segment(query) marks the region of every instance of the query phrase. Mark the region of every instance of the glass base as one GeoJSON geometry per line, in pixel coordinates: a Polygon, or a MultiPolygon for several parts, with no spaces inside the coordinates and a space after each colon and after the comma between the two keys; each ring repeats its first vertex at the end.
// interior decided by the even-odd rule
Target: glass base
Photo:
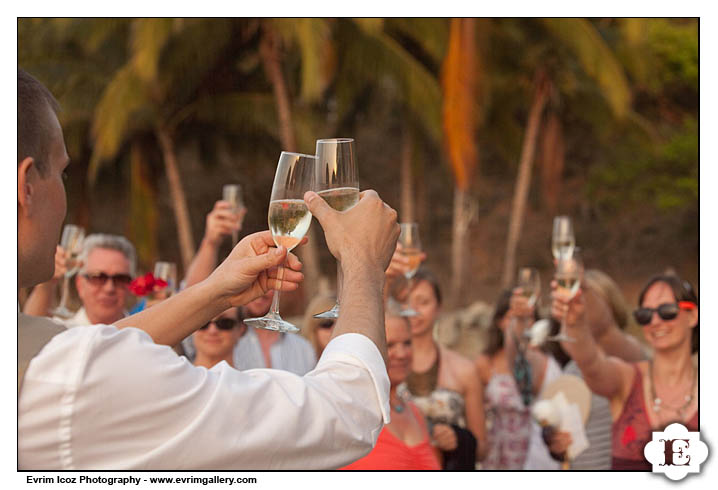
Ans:
{"type": "Polygon", "coordinates": [[[336,304],[329,310],[313,315],[314,318],[327,319],[325,318],[332,319],[336,319],[340,316],[339,315],[340,308],[338,304],[336,304]]]}
{"type": "Polygon", "coordinates": [[[279,317],[275,317],[265,316],[266,317],[245,319],[243,322],[245,325],[257,328],[261,328],[274,331],[285,332],[298,332],[300,329],[288,322],[283,320],[279,317]]]}
{"type": "Polygon", "coordinates": [[[61,306],[52,311],[53,316],[60,317],[58,318],[68,319],[74,316],[75,313],[69,310],[65,307],[61,306]]]}

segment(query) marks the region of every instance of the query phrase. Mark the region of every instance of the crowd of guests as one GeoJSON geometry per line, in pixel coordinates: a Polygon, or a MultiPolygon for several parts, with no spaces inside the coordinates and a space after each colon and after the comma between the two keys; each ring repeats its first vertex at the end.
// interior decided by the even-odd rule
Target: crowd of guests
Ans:
{"type": "MultiPolygon", "coordinates": [[[[405,318],[388,308],[385,323],[388,352],[387,370],[390,382],[391,422],[384,427],[372,453],[342,469],[558,470],[572,439],[564,432],[546,433],[530,413],[545,387],[565,373],[583,378],[592,391],[590,414],[585,426],[589,447],[570,462],[573,470],[650,469],[641,452],[652,431],[676,420],[697,431],[697,307],[697,298],[690,284],[672,275],[655,276],[641,293],[634,319],[644,326],[646,346],[625,331],[633,318],[618,285],[607,274],[591,268],[585,272],[580,294],[570,303],[552,294],[550,318],[554,334],[565,319],[567,335],[576,337],[576,341],[526,347],[524,331],[540,318],[536,306],[530,306],[520,290],[504,290],[498,296],[483,352],[472,361],[435,341],[434,327],[441,312],[442,296],[439,281],[423,266],[412,279],[406,300],[417,315],[405,318]]],[[[307,306],[300,335],[245,327],[242,318],[264,316],[271,306],[271,290],[245,305],[227,309],[181,342],[175,349],[195,365],[210,368],[223,361],[236,369],[270,368],[288,371],[301,376],[311,371],[331,338],[335,320],[313,318],[335,304],[332,294],[317,295],[307,306]]],[[[136,273],[136,253],[131,243],[122,236],[91,234],[85,240],[75,284],[81,306],[71,319],[61,319],[68,327],[98,323],[111,324],[127,316],[128,285],[136,273]]],[[[223,201],[218,201],[208,215],[204,238],[183,282],[187,287],[206,279],[217,266],[223,237],[240,228],[245,211],[233,216],[223,201]]],[[[66,268],[64,250],[57,246],[54,278],[35,287],[23,306],[26,314],[50,316],[56,287],[66,268]]],[[[394,253],[386,278],[402,273],[405,266],[401,253],[394,253]]]]}
{"type": "MultiPolygon", "coordinates": [[[[647,282],[632,314],[617,284],[601,270],[586,270],[579,292],[570,301],[553,286],[548,320],[555,334],[561,325],[562,341],[530,345],[525,334],[541,316],[536,304],[531,304],[518,287],[498,295],[484,353],[471,360],[436,342],[434,331],[442,306],[441,286],[429,269],[421,268],[411,279],[405,299],[415,314],[409,317],[372,304],[371,290],[354,289],[365,302],[342,303],[343,317],[337,321],[312,316],[335,304],[332,295],[316,296],[307,307],[300,335],[246,327],[243,318],[263,316],[270,309],[273,287],[295,289],[301,278],[297,259],[290,255],[287,277],[280,281],[269,272],[285,257],[270,256],[270,234],[249,236],[268,258],[259,265],[242,241],[220,265],[219,248],[226,237],[241,230],[245,209],[232,213],[227,202],[218,201],[207,217],[204,238],[183,280],[186,291],[143,310],[133,319],[150,337],[119,333],[106,325],[122,327],[128,314],[129,284],[137,274],[136,251],[125,237],[97,233],[85,238],[75,285],[81,306],[71,319],[54,318],[69,328],[92,325],[103,332],[94,342],[105,342],[95,363],[110,362],[111,345],[134,342],[147,352],[149,342],[172,346],[181,358],[164,351],[152,351],[166,363],[166,379],[185,378],[177,383],[176,402],[186,395],[181,388],[191,377],[208,397],[195,399],[198,414],[210,398],[220,411],[223,401],[212,395],[212,389],[226,397],[241,393],[232,386],[251,386],[252,393],[271,391],[291,406],[310,396],[306,412],[290,415],[313,425],[316,440],[306,447],[323,448],[326,467],[350,470],[392,469],[405,470],[557,470],[566,459],[571,434],[538,426],[530,411],[550,383],[566,373],[582,377],[592,394],[587,428],[588,448],[569,462],[573,469],[651,470],[642,453],[653,432],[677,421],[694,431],[698,429],[698,298],[691,284],[671,274],[657,275],[647,282]],[[358,365],[374,364],[382,352],[367,353],[366,340],[344,340],[358,343],[352,352],[366,352],[364,360],[342,351],[341,333],[365,335],[376,347],[385,343],[371,328],[381,324],[382,318],[367,318],[365,330],[347,330],[347,315],[382,311],[386,350],[384,361],[389,384],[388,413],[382,413],[384,424],[371,451],[346,447],[354,456],[350,465],[331,463],[348,460],[322,441],[332,434],[354,441],[349,435],[370,413],[358,412],[354,418],[341,413],[356,404],[344,387],[353,383],[358,365]],[[231,284],[231,267],[241,263],[253,278],[250,295],[242,289],[243,300],[211,302],[213,314],[205,312],[198,301],[209,284],[231,284]],[[631,318],[643,327],[646,347],[625,331],[631,318]],[[208,388],[197,373],[220,372],[208,388]],[[324,417],[343,430],[325,429],[324,417]],[[248,378],[232,379],[236,372],[254,373],[248,378]],[[231,260],[240,247],[248,258],[231,260]],[[184,362],[206,369],[185,371],[184,362]],[[335,385],[333,395],[324,399],[323,392],[335,385]],[[200,328],[190,325],[201,318],[200,328]]],[[[355,238],[373,227],[385,231],[369,237],[378,248],[371,268],[381,264],[385,277],[363,276],[362,266],[350,269],[358,279],[352,285],[391,283],[392,275],[403,275],[408,265],[400,253],[378,249],[396,242],[395,213],[373,195],[363,199],[362,212],[373,206],[375,221],[355,238]]],[[[49,281],[39,282],[29,274],[18,284],[34,286],[22,309],[32,317],[51,317],[58,281],[68,269],[66,253],[59,245],[55,251],[55,273],[49,281]]],[[[33,220],[31,190],[19,196],[19,245],[35,243],[31,238],[43,229],[33,220]]],[[[314,212],[337,250],[344,248],[348,261],[350,240],[341,245],[339,223],[327,206],[313,203],[314,212]]],[[[244,455],[254,467],[271,466],[288,458],[296,465],[305,464],[313,454],[290,449],[281,456],[244,455]]],[[[363,375],[366,400],[382,403],[377,371],[371,366],[363,375]]],[[[231,454],[219,461],[209,452],[205,460],[189,458],[177,460],[177,464],[232,467],[231,454]]],[[[137,437],[157,437],[149,420],[137,428],[137,437]]],[[[19,158],[19,184],[34,161],[19,158]]],[[[22,249],[22,271],[33,270],[29,249],[22,249]]],[[[294,423],[296,445],[301,449],[303,434],[299,423],[294,423]]],[[[42,401],[27,394],[19,408],[42,401]]],[[[217,420],[214,433],[218,436],[229,427],[217,420]]],[[[106,434],[122,430],[107,419],[106,434]]],[[[77,343],[91,334],[77,327],[77,343]]],[[[184,440],[174,454],[185,454],[184,440]]],[[[27,419],[20,420],[21,431],[27,431],[27,419]]],[[[77,456],[62,455],[62,464],[77,456]]],[[[158,399],[157,414],[161,414],[163,400],[158,399]]],[[[123,467],[135,466],[129,456],[123,467]]],[[[124,448],[132,455],[131,442],[124,448]]],[[[64,164],[58,161],[57,176],[64,164]]],[[[34,444],[26,437],[22,444],[34,444]]]]}

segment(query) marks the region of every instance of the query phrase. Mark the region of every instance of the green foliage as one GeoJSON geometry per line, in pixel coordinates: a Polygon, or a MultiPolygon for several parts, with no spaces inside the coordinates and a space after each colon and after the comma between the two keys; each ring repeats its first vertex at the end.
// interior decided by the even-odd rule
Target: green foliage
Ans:
{"type": "Polygon", "coordinates": [[[685,123],[661,145],[651,145],[649,141],[642,146],[637,146],[634,138],[622,142],[608,155],[615,160],[606,161],[592,169],[587,192],[589,197],[599,205],[607,206],[612,210],[628,209],[634,204],[649,204],[665,212],[697,208],[698,204],[698,150],[697,123],[695,119],[686,119],[685,123]]]}

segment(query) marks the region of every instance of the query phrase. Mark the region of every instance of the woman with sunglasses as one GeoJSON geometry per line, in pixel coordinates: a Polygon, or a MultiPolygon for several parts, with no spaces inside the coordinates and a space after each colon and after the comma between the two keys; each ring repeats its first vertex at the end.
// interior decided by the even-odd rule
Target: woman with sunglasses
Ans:
{"type": "Polygon", "coordinates": [[[697,368],[692,357],[698,346],[698,314],[697,297],[691,285],[675,276],[662,275],[651,278],[639,296],[639,308],[634,311],[635,321],[644,327],[644,336],[655,352],[652,360],[630,363],[615,357],[607,357],[596,343],[586,323],[585,302],[580,293],[568,303],[558,294],[553,293],[552,314],[559,319],[566,318],[566,333],[575,342],[563,342],[562,346],[578,365],[586,382],[593,392],[609,399],[612,418],[612,470],[651,470],[652,466],[644,458],[643,449],[652,438],[652,431],[660,431],[673,422],[681,423],[691,431],[698,431],[698,407],[697,368]]]}
{"type": "Polygon", "coordinates": [[[228,309],[197,330],[192,335],[196,353],[193,365],[209,369],[221,361],[226,361],[230,366],[234,367],[232,359],[234,347],[246,330],[246,326],[242,322],[241,308],[234,307],[228,309]]]}

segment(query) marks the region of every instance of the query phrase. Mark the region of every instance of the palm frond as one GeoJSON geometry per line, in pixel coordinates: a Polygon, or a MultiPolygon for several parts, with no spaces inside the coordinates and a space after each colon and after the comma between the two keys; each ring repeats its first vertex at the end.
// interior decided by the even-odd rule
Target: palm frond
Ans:
{"type": "Polygon", "coordinates": [[[628,113],[631,103],[631,91],[622,66],[609,46],[604,40],[596,29],[588,20],[580,18],[547,18],[541,20],[551,34],[573,51],[586,74],[595,80],[600,89],[603,96],[608,102],[615,116],[622,119],[628,113]]]}

